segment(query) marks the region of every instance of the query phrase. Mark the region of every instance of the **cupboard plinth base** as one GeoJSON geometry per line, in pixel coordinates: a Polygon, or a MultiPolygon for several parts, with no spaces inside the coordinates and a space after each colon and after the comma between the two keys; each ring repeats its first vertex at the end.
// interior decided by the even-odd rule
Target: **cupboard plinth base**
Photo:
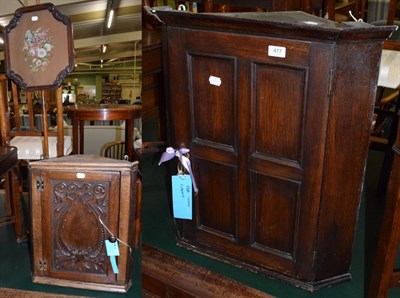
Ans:
{"type": "Polygon", "coordinates": [[[351,273],[346,273],[329,278],[318,281],[302,281],[293,277],[282,274],[271,269],[265,268],[250,264],[246,262],[223,255],[217,253],[213,250],[209,248],[201,246],[196,245],[186,239],[178,239],[177,245],[188,250],[231,265],[236,267],[245,269],[255,273],[260,274],[272,279],[279,280],[286,283],[305,290],[311,292],[315,292],[322,289],[341,283],[352,280],[351,273]]]}
{"type": "Polygon", "coordinates": [[[127,285],[104,284],[97,283],[83,282],[76,281],[63,279],[51,278],[47,277],[33,276],[31,280],[35,283],[49,285],[67,287],[82,289],[102,291],[120,293],[126,293],[130,288],[132,284],[130,280],[127,285]]]}

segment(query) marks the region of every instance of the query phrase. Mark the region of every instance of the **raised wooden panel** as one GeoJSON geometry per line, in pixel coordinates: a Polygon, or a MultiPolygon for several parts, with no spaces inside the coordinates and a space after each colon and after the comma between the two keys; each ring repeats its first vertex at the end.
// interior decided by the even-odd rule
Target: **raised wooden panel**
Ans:
{"type": "Polygon", "coordinates": [[[106,261],[105,246],[104,242],[106,238],[105,231],[97,218],[104,214],[108,214],[109,198],[109,185],[101,183],[94,184],[90,183],[73,183],[52,181],[52,198],[51,202],[52,206],[52,235],[54,242],[53,270],[63,270],[84,272],[102,274],[106,274],[106,261]]]}
{"type": "Polygon", "coordinates": [[[48,236],[44,242],[44,257],[47,261],[47,276],[54,277],[68,276],[68,279],[95,282],[102,281],[114,284],[116,276],[113,272],[106,255],[105,246],[105,240],[108,235],[100,222],[99,217],[111,231],[118,232],[118,214],[119,202],[109,200],[113,196],[119,196],[119,173],[102,173],[101,175],[84,172],[86,181],[80,181],[75,172],[64,172],[61,177],[57,172],[44,173],[44,184],[49,186],[45,191],[46,195],[44,199],[47,202],[43,208],[44,212],[43,229],[48,236]]]}
{"type": "Polygon", "coordinates": [[[189,53],[201,53],[208,56],[221,57],[226,57],[228,54],[231,59],[236,58],[250,59],[273,62],[277,61],[277,57],[272,56],[269,52],[269,46],[276,46],[285,48],[286,56],[284,59],[278,58],[281,63],[283,61],[288,64],[293,63],[308,66],[311,43],[305,41],[293,40],[277,39],[269,37],[265,37],[249,35],[237,35],[225,32],[219,32],[187,30],[181,34],[185,39],[186,46],[189,53]]]}
{"type": "Polygon", "coordinates": [[[132,272],[132,267],[139,241],[140,230],[141,185],[137,179],[138,162],[133,163],[94,155],[70,155],[62,157],[29,162],[31,226],[30,231],[31,241],[32,281],[36,283],[113,292],[127,292],[132,284],[132,272]],[[119,245],[119,254],[117,258],[118,274],[114,273],[105,248],[105,242],[113,234],[123,245],[119,245]]]}
{"type": "Polygon", "coordinates": [[[368,138],[382,42],[393,29],[376,27],[361,23],[337,23],[301,12],[198,14],[160,11],[156,13],[164,23],[168,97],[170,137],[171,145],[178,146],[183,143],[190,151],[199,188],[194,207],[197,222],[177,220],[178,240],[181,245],[258,272],[267,273],[301,287],[313,290],[349,279],[349,265],[352,239],[356,222],[363,176],[368,138]],[[220,87],[214,89],[207,80],[212,75],[222,78],[220,87]]]}
{"type": "Polygon", "coordinates": [[[199,140],[214,143],[213,146],[227,146],[232,148],[235,146],[236,102],[236,84],[235,80],[236,74],[236,59],[229,57],[220,57],[208,55],[197,55],[190,55],[189,69],[191,77],[190,78],[191,92],[193,121],[192,122],[193,137],[199,140]]]}
{"type": "Polygon", "coordinates": [[[296,68],[292,66],[255,63],[253,69],[255,86],[254,95],[254,128],[252,137],[254,145],[253,152],[273,158],[283,158],[294,161],[300,164],[301,158],[305,109],[305,101],[307,77],[307,70],[304,68],[296,68]]]}
{"type": "Polygon", "coordinates": [[[215,163],[204,160],[196,160],[196,175],[198,184],[202,191],[198,195],[196,202],[196,206],[195,210],[197,210],[196,217],[197,227],[202,230],[219,236],[225,238],[232,240],[236,237],[237,213],[237,194],[235,190],[238,179],[236,167],[215,163]]]}
{"type": "Polygon", "coordinates": [[[251,247],[287,258],[294,259],[296,254],[297,242],[297,235],[299,219],[300,193],[300,189],[301,183],[254,173],[252,176],[252,185],[253,185],[251,197],[254,211],[251,221],[252,228],[251,235],[251,247]]]}

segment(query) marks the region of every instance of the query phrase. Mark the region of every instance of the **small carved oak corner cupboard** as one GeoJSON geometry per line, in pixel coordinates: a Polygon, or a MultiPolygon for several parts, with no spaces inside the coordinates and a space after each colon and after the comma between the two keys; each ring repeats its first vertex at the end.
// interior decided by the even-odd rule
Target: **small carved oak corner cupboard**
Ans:
{"type": "Polygon", "coordinates": [[[338,23],[299,12],[200,14],[161,11],[156,13],[163,22],[164,56],[166,62],[169,146],[188,146],[199,191],[194,201],[194,217],[192,221],[176,220],[179,244],[280,279],[309,290],[313,290],[350,279],[349,269],[363,181],[382,44],[394,27],[375,27],[362,23],[338,23]]]}
{"type": "Polygon", "coordinates": [[[32,242],[32,263],[33,281],[38,283],[114,292],[127,292],[132,283],[132,264],[134,249],[139,242],[140,224],[141,190],[138,174],[138,163],[111,159],[93,155],[73,155],[64,157],[42,160],[29,163],[31,184],[30,189],[31,194],[32,242]],[[117,259],[119,274],[115,274],[105,249],[105,241],[111,235],[103,225],[104,224],[112,234],[130,246],[132,253],[128,246],[119,243],[119,255],[117,259]]]}

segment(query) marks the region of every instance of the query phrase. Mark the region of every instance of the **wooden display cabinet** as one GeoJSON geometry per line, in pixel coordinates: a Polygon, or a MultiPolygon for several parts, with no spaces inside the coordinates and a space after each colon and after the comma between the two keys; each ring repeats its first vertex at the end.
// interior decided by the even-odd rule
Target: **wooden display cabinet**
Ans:
{"type": "Polygon", "coordinates": [[[163,29],[168,121],[168,145],[178,148],[182,145],[190,149],[190,157],[199,191],[193,201],[193,220],[176,220],[179,245],[282,280],[311,291],[350,279],[349,269],[363,183],[382,44],[394,27],[376,27],[363,23],[337,23],[301,12],[198,14],[160,11],[156,14],[165,24],[163,29]]]}
{"type": "Polygon", "coordinates": [[[69,156],[38,161],[29,163],[30,177],[31,215],[32,220],[31,224],[32,262],[33,282],[37,283],[115,292],[127,292],[132,283],[132,278],[141,278],[137,276],[131,276],[132,254],[139,241],[140,227],[141,190],[138,174],[138,163],[116,160],[93,155],[73,155],[69,156]],[[130,247],[119,242],[119,255],[117,259],[119,274],[114,273],[105,249],[105,241],[111,234],[102,226],[101,220],[113,234],[130,247]]]}
{"type": "Polygon", "coordinates": [[[106,101],[108,103],[118,103],[118,100],[122,99],[121,96],[122,92],[122,88],[121,85],[114,83],[103,83],[102,86],[102,99],[106,101]]]}

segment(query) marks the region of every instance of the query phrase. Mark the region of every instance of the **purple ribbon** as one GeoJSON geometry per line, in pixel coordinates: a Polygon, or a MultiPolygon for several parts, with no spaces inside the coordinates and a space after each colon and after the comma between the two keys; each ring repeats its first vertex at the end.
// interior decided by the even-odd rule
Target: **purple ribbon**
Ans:
{"type": "Polygon", "coordinates": [[[177,150],[171,147],[167,147],[165,152],[163,153],[161,157],[158,165],[159,165],[164,162],[168,161],[177,156],[180,161],[180,162],[187,171],[190,174],[194,191],[195,192],[197,193],[198,191],[192,170],[190,160],[183,154],[187,154],[190,150],[186,148],[181,148],[177,150]]]}

